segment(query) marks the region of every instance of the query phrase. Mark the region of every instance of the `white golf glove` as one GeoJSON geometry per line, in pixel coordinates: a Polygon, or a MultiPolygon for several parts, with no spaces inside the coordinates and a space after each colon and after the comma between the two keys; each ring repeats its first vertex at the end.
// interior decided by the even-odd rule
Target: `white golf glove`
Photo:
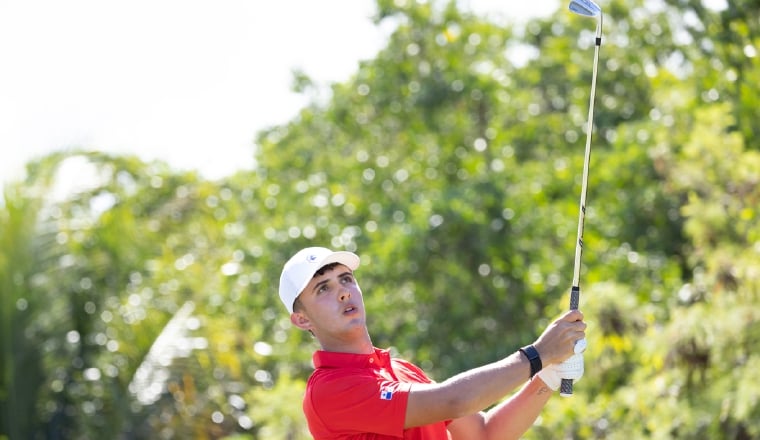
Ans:
{"type": "Polygon", "coordinates": [[[552,364],[539,371],[537,375],[548,387],[555,391],[559,389],[561,384],[561,379],[572,379],[575,383],[583,376],[584,370],[584,359],[582,353],[577,353],[559,364],[552,364]]]}

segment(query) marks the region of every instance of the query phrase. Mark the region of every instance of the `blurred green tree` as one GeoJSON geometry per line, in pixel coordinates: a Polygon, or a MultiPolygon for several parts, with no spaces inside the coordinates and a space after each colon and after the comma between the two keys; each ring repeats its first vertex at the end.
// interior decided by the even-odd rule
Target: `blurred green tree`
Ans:
{"type": "MultiPolygon", "coordinates": [[[[357,275],[364,291],[375,345],[388,346],[440,378],[503,356],[529,341],[566,306],[572,267],[592,56],[593,24],[563,10],[523,25],[498,24],[461,10],[456,3],[378,1],[378,19],[395,25],[387,46],[346,82],[333,85],[329,101],[315,101],[290,122],[257,135],[257,169],[213,182],[154,163],[87,152],[55,154],[29,164],[26,180],[7,186],[0,215],[0,373],[0,438],[309,438],[299,407],[315,344],[307,335],[292,328],[275,293],[282,263],[301,246],[319,244],[359,252],[364,263],[357,275]],[[84,186],[70,188],[70,168],[87,177],[84,186]]],[[[716,10],[691,1],[614,1],[603,4],[606,16],[599,77],[586,228],[581,305],[590,324],[586,374],[572,399],[554,399],[527,438],[758,438],[758,297],[760,257],[757,213],[760,170],[754,126],[758,85],[756,3],[746,2],[716,10]]],[[[300,71],[294,87],[308,94],[313,82],[300,71]]]]}

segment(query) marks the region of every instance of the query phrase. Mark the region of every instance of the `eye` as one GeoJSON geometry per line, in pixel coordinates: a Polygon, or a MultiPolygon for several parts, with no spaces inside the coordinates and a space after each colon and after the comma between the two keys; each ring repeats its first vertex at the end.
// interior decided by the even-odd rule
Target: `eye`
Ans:
{"type": "Polygon", "coordinates": [[[353,282],[353,277],[350,275],[344,275],[341,280],[343,284],[348,284],[353,282]]]}

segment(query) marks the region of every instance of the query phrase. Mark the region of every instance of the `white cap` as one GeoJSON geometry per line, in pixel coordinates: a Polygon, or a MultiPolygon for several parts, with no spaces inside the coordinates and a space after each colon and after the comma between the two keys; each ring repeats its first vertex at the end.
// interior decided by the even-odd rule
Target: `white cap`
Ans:
{"type": "Polygon", "coordinates": [[[339,263],[346,266],[353,271],[359,266],[360,260],[356,254],[345,251],[334,251],[321,247],[310,247],[301,250],[288,260],[284,266],[281,274],[279,288],[279,297],[289,312],[293,314],[293,305],[295,301],[313,277],[316,272],[326,265],[333,263],[339,263]]]}

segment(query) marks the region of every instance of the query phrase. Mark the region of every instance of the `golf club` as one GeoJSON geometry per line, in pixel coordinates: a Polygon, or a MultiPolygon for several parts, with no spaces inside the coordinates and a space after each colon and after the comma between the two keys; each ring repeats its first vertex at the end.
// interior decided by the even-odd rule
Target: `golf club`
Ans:
{"type": "MultiPolygon", "coordinates": [[[[601,8],[591,0],[571,0],[569,7],[570,11],[583,16],[598,18],[596,31],[595,48],[587,125],[586,136],[585,154],[583,170],[579,212],[579,216],[573,276],[570,298],[570,309],[575,310],[579,308],[580,286],[580,270],[583,245],[583,236],[585,219],[587,187],[588,183],[588,171],[590,159],[590,152],[593,123],[595,92],[599,51],[602,38],[602,24],[603,16],[601,8]]],[[[573,394],[573,380],[562,378],[559,395],[567,397],[573,394]]],[[[581,353],[585,348],[585,344],[576,344],[576,353],[581,353]]],[[[580,362],[584,362],[581,357],[580,362]]]]}

